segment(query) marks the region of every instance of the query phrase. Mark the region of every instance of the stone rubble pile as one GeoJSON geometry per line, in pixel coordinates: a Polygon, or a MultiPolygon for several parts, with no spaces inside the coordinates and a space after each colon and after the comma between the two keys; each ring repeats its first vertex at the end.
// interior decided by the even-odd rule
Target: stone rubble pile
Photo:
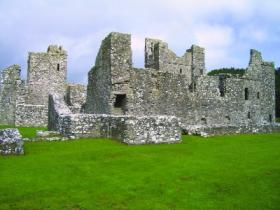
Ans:
{"type": "Polygon", "coordinates": [[[8,128],[6,129],[1,129],[0,132],[0,154],[3,155],[10,155],[14,154],[15,155],[19,155],[24,154],[24,143],[21,135],[18,130],[19,129],[13,128],[8,128]]]}

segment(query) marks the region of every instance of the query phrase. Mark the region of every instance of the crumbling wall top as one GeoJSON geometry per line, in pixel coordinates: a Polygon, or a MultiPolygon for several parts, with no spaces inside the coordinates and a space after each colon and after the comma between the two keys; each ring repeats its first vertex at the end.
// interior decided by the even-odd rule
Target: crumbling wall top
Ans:
{"type": "Polygon", "coordinates": [[[1,71],[0,72],[0,83],[12,83],[17,80],[21,80],[20,76],[21,70],[20,66],[15,64],[16,65],[9,66],[8,68],[4,69],[1,71]]]}
{"type": "Polygon", "coordinates": [[[54,45],[49,45],[48,50],[47,48],[47,53],[62,54],[66,54],[66,52],[63,48],[62,46],[54,45]]]}
{"type": "Polygon", "coordinates": [[[259,63],[263,62],[261,52],[258,51],[254,49],[251,49],[250,52],[250,58],[249,65],[257,63],[259,63]]]}

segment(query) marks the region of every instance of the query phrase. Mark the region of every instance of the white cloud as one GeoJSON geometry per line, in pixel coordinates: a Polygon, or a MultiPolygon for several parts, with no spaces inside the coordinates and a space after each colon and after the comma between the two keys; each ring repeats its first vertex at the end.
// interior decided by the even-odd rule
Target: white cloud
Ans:
{"type": "Polygon", "coordinates": [[[266,29],[260,26],[248,25],[250,26],[248,26],[241,28],[239,35],[241,39],[251,40],[249,41],[253,42],[255,42],[254,41],[259,43],[264,42],[268,39],[269,39],[266,29]]]}
{"type": "MultiPolygon", "coordinates": [[[[82,81],[88,70],[94,63],[96,54],[103,38],[111,31],[117,31],[132,34],[133,61],[137,67],[144,65],[144,37],[158,38],[167,42],[171,50],[180,55],[192,44],[199,44],[206,49],[206,63],[209,69],[220,64],[224,66],[227,62],[231,65],[244,60],[244,51],[248,52],[247,47],[257,47],[268,52],[276,52],[280,43],[279,36],[280,4],[278,0],[217,0],[213,1],[207,0],[144,0],[140,1],[122,0],[117,1],[109,0],[98,1],[84,0],[77,1],[73,0],[12,0],[0,0],[0,25],[2,33],[0,33],[0,69],[16,62],[26,67],[27,51],[45,51],[50,43],[62,45],[68,51],[69,79],[75,81],[82,81]]],[[[276,64],[280,65],[280,61],[277,57],[276,64]]]]}
{"type": "Polygon", "coordinates": [[[233,44],[234,40],[233,28],[229,27],[230,26],[213,25],[209,25],[203,24],[194,29],[194,32],[193,32],[195,40],[198,44],[203,46],[207,48],[211,48],[213,47],[218,48],[223,47],[227,47],[233,44]]]}

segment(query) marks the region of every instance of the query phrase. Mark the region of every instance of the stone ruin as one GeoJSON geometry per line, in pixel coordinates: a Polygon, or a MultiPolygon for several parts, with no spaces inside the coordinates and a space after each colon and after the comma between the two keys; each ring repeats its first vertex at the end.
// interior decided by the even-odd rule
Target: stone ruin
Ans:
{"type": "Polygon", "coordinates": [[[111,32],[102,42],[96,59],[95,66],[89,71],[87,88],[82,85],[68,84],[66,80],[67,64],[67,54],[61,47],[49,46],[47,53],[29,53],[27,82],[20,79],[20,67],[15,65],[3,70],[0,77],[0,123],[30,126],[47,126],[51,130],[55,130],[66,136],[79,137],[101,137],[114,138],[130,144],[159,143],[168,143],[180,141],[181,133],[196,134],[205,136],[236,133],[267,132],[280,131],[279,127],[275,122],[275,74],[273,62],[263,62],[261,53],[251,49],[249,65],[244,75],[239,77],[227,75],[207,76],[205,66],[204,48],[194,45],[180,58],[168,48],[167,43],[155,39],[145,38],[145,69],[134,68],[132,64],[131,35],[111,32]]]}
{"type": "Polygon", "coordinates": [[[65,98],[70,108],[75,112],[79,112],[81,107],[76,103],[82,104],[85,100],[85,92],[86,88],[84,85],[68,84],[66,80],[67,72],[67,53],[61,47],[55,46],[49,46],[47,52],[39,53],[29,53],[28,62],[27,81],[22,80],[20,74],[21,70],[19,65],[13,65],[5,69],[0,72],[0,124],[7,124],[19,126],[47,126],[48,120],[48,98],[50,93],[56,93],[61,95],[65,95],[65,98]]]}
{"type": "Polygon", "coordinates": [[[3,155],[20,155],[24,154],[24,146],[23,148],[24,142],[20,133],[18,129],[14,128],[8,128],[6,129],[0,129],[0,154],[3,155]]]}

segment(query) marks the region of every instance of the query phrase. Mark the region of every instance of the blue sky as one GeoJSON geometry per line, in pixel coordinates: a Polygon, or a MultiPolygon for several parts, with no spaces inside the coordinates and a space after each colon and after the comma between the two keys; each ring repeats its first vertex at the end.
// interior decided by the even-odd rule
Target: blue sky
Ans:
{"type": "Polygon", "coordinates": [[[222,67],[246,67],[249,60],[249,49],[254,48],[262,52],[264,60],[274,61],[276,66],[280,66],[280,0],[217,0],[213,1],[199,0],[143,0],[139,1],[125,0],[75,0],[0,0],[0,70],[12,64],[20,64],[22,69],[22,76],[26,77],[27,60],[28,52],[33,51],[37,52],[46,51],[49,44],[55,44],[62,45],[68,52],[68,80],[72,82],[87,83],[87,73],[94,63],[97,52],[103,38],[112,31],[132,33],[133,62],[135,67],[144,67],[144,37],[158,38],[167,42],[169,46],[176,54],[181,56],[193,44],[197,44],[205,48],[206,56],[206,70],[222,67]]]}

